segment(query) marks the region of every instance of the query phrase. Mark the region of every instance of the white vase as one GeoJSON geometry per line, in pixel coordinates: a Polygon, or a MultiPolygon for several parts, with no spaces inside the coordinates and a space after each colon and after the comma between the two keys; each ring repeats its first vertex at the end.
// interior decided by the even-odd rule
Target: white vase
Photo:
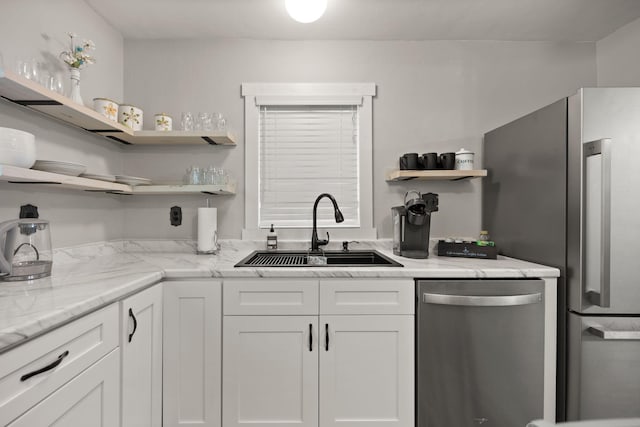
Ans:
{"type": "Polygon", "coordinates": [[[80,70],[76,68],[71,68],[70,71],[71,86],[70,95],[71,100],[84,106],[80,91],[80,70]]]}

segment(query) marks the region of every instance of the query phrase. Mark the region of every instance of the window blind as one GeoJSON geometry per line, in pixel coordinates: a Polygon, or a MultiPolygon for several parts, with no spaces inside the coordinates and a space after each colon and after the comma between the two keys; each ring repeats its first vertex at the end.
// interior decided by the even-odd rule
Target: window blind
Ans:
{"type": "Polygon", "coordinates": [[[259,227],[264,228],[272,225],[283,228],[312,227],[313,203],[319,194],[326,192],[334,196],[346,221],[340,224],[335,223],[332,203],[327,199],[323,199],[318,206],[318,226],[329,227],[360,227],[359,201],[358,134],[358,105],[261,105],[260,110],[259,143],[259,227]]]}

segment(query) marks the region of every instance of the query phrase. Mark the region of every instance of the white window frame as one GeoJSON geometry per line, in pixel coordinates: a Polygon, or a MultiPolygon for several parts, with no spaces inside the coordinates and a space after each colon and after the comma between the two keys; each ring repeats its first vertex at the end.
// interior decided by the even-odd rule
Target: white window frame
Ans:
{"type": "MultiPolygon", "coordinates": [[[[358,176],[360,200],[360,228],[333,228],[321,227],[320,237],[324,236],[325,231],[330,232],[332,241],[360,239],[377,239],[377,232],[373,225],[373,145],[372,140],[373,130],[372,99],[376,92],[375,83],[243,83],[242,88],[242,95],[245,99],[245,224],[242,234],[242,240],[257,240],[266,238],[268,229],[258,228],[260,179],[259,172],[259,134],[260,104],[283,105],[339,105],[346,102],[353,104],[355,99],[359,100],[359,155],[358,176]]],[[[311,227],[307,228],[279,228],[277,232],[280,240],[309,240],[311,235],[311,227]]],[[[323,199],[320,203],[330,203],[329,199],[323,199]]]]}

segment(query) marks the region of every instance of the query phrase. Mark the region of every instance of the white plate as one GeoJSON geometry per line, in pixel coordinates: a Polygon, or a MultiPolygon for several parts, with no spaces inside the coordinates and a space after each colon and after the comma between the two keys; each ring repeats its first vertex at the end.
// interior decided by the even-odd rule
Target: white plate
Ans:
{"type": "Polygon", "coordinates": [[[73,176],[78,176],[86,171],[86,167],[85,165],[66,162],[53,161],[45,160],[36,160],[35,164],[32,167],[32,169],[49,172],[73,176]]]}
{"type": "Polygon", "coordinates": [[[127,176],[116,175],[115,178],[116,178],[116,182],[129,185],[132,186],[145,185],[149,185],[151,184],[151,180],[149,179],[137,177],[127,176]]]}
{"type": "Polygon", "coordinates": [[[79,175],[84,178],[98,180],[109,182],[115,182],[116,178],[115,176],[111,175],[102,175],[86,173],[79,175]]]}

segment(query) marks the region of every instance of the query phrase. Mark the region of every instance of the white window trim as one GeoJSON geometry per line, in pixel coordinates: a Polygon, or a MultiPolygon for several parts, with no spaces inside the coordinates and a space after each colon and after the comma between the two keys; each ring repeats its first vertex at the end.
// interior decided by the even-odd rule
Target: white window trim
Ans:
{"type": "MultiPolygon", "coordinates": [[[[244,83],[242,87],[242,95],[245,99],[245,224],[242,234],[242,240],[260,240],[266,238],[268,230],[257,228],[259,211],[259,175],[258,171],[259,157],[259,105],[302,105],[307,104],[323,105],[347,102],[352,105],[359,105],[360,110],[359,127],[359,158],[360,228],[332,228],[322,227],[319,233],[321,239],[325,232],[330,232],[332,241],[359,239],[363,240],[376,239],[378,234],[373,226],[373,147],[372,140],[373,130],[372,99],[376,92],[375,83],[244,83]]],[[[310,240],[312,230],[303,228],[277,229],[279,240],[310,240]]],[[[331,203],[328,199],[319,203],[331,203]]]]}

